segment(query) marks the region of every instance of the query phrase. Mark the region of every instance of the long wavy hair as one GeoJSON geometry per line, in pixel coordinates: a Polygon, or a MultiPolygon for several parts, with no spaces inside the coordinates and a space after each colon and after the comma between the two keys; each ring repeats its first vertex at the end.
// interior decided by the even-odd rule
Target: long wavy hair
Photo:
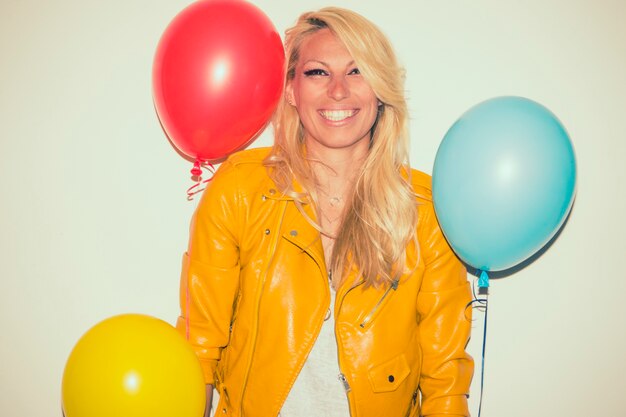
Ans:
{"type": "MultiPolygon", "coordinates": [[[[407,106],[404,94],[404,70],[399,64],[391,45],[383,33],[372,23],[361,15],[346,9],[330,7],[302,14],[295,25],[285,32],[286,66],[286,84],[294,78],[302,43],[305,38],[326,27],[346,46],[364,78],[369,84],[382,104],[372,130],[369,152],[356,178],[352,198],[348,201],[343,221],[335,241],[329,266],[336,289],[343,282],[349,270],[355,268],[367,285],[379,286],[398,280],[400,275],[406,271],[406,247],[415,237],[417,218],[416,200],[410,184],[410,172],[408,154],[407,106]]],[[[304,144],[304,130],[295,107],[284,98],[279,103],[273,121],[275,143],[265,162],[270,176],[283,193],[293,197],[301,211],[304,204],[316,204],[315,181],[304,144]],[[294,181],[302,187],[298,191],[294,187],[294,181]]],[[[307,217],[314,227],[323,232],[319,224],[307,217]]]]}

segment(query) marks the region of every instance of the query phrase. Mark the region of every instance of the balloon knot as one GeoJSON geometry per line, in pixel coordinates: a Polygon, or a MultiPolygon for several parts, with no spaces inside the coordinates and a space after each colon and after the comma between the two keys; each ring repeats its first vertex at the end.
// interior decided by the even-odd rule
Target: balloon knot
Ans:
{"type": "Polygon", "coordinates": [[[192,175],[192,180],[196,182],[193,186],[189,187],[187,191],[187,198],[189,201],[193,200],[193,196],[198,193],[202,192],[206,187],[200,187],[212,180],[213,174],[215,173],[215,169],[213,165],[207,162],[197,159],[194,163],[193,167],[190,172],[192,175]],[[211,176],[207,179],[203,181],[202,178],[203,169],[210,173],[211,176]]]}
{"type": "Polygon", "coordinates": [[[479,277],[478,284],[479,288],[487,288],[490,286],[489,283],[489,277],[487,272],[483,270],[482,269],[479,277]]]}
{"type": "Polygon", "coordinates": [[[198,160],[196,160],[192,169],[191,170],[192,177],[200,177],[201,179],[202,171],[202,170],[200,166],[200,161],[198,160]]]}

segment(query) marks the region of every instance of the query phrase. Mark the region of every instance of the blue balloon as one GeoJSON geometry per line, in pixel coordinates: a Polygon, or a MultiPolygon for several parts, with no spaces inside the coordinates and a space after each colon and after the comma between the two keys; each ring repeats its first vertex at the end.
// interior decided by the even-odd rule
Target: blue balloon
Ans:
{"type": "Polygon", "coordinates": [[[544,246],[561,227],[573,203],[576,185],[576,164],[573,146],[564,127],[550,111],[534,101],[520,97],[498,97],[483,102],[471,108],[458,119],[445,135],[438,149],[433,170],[433,197],[436,214],[445,236],[457,255],[468,264],[482,271],[495,271],[507,269],[525,260],[544,246]]]}

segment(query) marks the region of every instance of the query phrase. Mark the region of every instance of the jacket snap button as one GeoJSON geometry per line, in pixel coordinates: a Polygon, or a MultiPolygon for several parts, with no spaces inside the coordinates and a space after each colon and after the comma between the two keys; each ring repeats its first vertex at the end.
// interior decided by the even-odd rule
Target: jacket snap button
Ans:
{"type": "Polygon", "coordinates": [[[265,229],[264,233],[267,235],[271,234],[270,233],[270,229],[265,229]]]}
{"type": "Polygon", "coordinates": [[[299,233],[295,230],[291,230],[290,233],[291,236],[297,236],[298,234],[299,233]]]}
{"type": "Polygon", "coordinates": [[[266,201],[267,200],[267,196],[266,196],[263,194],[261,198],[262,198],[262,201],[266,201]]]}
{"type": "Polygon", "coordinates": [[[388,378],[389,382],[394,382],[395,379],[393,375],[389,375],[388,378]]]}
{"type": "Polygon", "coordinates": [[[269,192],[272,196],[273,195],[276,193],[276,190],[274,189],[270,189],[269,192]]]}

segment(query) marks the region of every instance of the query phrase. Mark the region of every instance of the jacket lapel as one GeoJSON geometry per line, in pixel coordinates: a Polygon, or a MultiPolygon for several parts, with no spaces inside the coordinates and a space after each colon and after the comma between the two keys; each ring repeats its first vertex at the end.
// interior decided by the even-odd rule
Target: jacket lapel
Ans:
{"type": "MultiPolygon", "coordinates": [[[[284,226],[281,232],[284,238],[297,246],[311,256],[325,275],[327,270],[324,258],[320,233],[307,220],[300,211],[293,201],[288,204],[286,211],[284,226]]],[[[317,221],[316,216],[310,204],[304,204],[301,208],[312,221],[317,221]]]]}

